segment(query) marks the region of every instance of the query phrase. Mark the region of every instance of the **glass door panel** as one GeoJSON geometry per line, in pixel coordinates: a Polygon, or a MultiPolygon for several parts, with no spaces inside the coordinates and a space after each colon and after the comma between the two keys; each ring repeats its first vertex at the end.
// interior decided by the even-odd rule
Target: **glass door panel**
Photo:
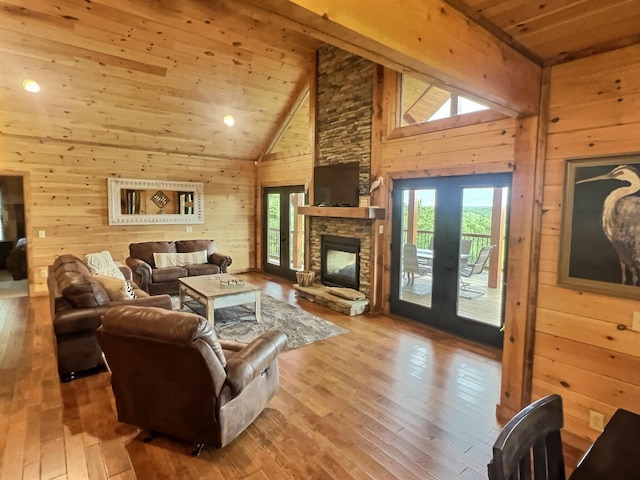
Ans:
{"type": "Polygon", "coordinates": [[[432,242],[435,225],[435,211],[436,191],[432,189],[424,189],[422,190],[404,190],[402,200],[402,242],[401,261],[398,265],[400,276],[402,280],[399,284],[398,296],[401,300],[425,307],[430,309],[432,301],[432,281],[434,252],[432,242]]]}
{"type": "Polygon", "coordinates": [[[457,315],[491,325],[500,327],[502,322],[503,272],[503,254],[506,241],[505,236],[509,194],[509,188],[474,188],[468,187],[462,189],[462,205],[460,247],[460,260],[457,307],[457,315]]]}
{"type": "Polygon", "coordinates": [[[281,222],[280,193],[268,193],[266,196],[266,202],[265,206],[267,213],[267,249],[266,262],[269,264],[279,266],[281,265],[280,231],[281,222]]]}

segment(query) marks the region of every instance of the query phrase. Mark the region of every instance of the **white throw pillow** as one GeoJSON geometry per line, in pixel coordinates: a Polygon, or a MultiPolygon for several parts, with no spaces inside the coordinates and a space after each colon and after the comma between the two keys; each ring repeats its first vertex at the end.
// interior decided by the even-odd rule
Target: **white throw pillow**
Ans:
{"type": "Polygon", "coordinates": [[[174,267],[182,267],[187,265],[202,264],[207,263],[207,250],[202,251],[179,253],[153,253],[154,261],[157,268],[174,267]]]}
{"type": "Polygon", "coordinates": [[[130,282],[105,275],[93,275],[94,278],[100,282],[107,293],[111,301],[129,300],[137,298],[130,283],[130,282]]]}
{"type": "Polygon", "coordinates": [[[115,263],[109,251],[102,251],[102,252],[87,254],[85,256],[85,262],[93,275],[103,275],[117,278],[125,281],[125,276],[115,263]]]}

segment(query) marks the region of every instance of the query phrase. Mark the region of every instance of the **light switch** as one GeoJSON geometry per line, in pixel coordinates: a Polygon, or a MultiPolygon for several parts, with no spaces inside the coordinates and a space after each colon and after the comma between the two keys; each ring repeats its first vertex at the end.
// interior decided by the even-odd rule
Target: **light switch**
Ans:
{"type": "Polygon", "coordinates": [[[190,233],[192,232],[192,227],[190,226],[186,226],[185,228],[185,232],[190,233]]]}
{"type": "Polygon", "coordinates": [[[45,230],[41,230],[38,232],[39,238],[44,238],[46,237],[46,233],[45,230]]]}

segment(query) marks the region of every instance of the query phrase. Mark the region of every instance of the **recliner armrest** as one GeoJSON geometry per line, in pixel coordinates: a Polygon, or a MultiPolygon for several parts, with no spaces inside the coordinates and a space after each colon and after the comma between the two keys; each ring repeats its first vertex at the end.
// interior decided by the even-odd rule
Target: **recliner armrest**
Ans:
{"type": "Polygon", "coordinates": [[[221,273],[227,273],[227,267],[232,264],[232,259],[230,256],[222,254],[218,252],[210,254],[208,258],[208,263],[218,265],[221,273]]]}
{"type": "Polygon", "coordinates": [[[272,331],[263,334],[252,342],[239,352],[232,357],[228,359],[226,368],[227,372],[227,382],[230,386],[233,394],[237,395],[258,376],[262,374],[277,357],[278,354],[286,348],[287,343],[287,339],[286,335],[278,331],[272,331]]]}

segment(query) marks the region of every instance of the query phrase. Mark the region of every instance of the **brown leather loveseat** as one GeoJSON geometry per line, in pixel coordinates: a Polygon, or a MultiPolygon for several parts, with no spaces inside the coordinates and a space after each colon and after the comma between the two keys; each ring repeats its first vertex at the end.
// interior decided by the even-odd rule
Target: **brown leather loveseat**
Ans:
{"type": "MultiPolygon", "coordinates": [[[[62,381],[70,381],[80,373],[91,372],[102,365],[102,353],[96,338],[96,331],[101,324],[101,318],[108,309],[115,305],[152,306],[172,310],[171,296],[150,296],[132,284],[134,299],[111,300],[105,287],[93,276],[85,263],[79,258],[69,254],[58,256],[49,268],[48,285],[49,290],[51,315],[55,337],[58,366],[58,372],[62,381]]],[[[131,271],[125,266],[121,271],[130,281],[131,271]]]]}
{"type": "Polygon", "coordinates": [[[152,435],[159,433],[168,434],[197,444],[193,455],[199,454],[205,443],[219,449],[232,441],[259,415],[279,388],[279,376],[277,355],[286,348],[287,337],[279,331],[267,332],[247,345],[219,340],[207,320],[197,314],[150,308],[119,306],[111,309],[105,314],[97,335],[112,373],[111,383],[116,403],[119,421],[141,427],[152,435]]]}
{"type": "Polygon", "coordinates": [[[212,240],[181,240],[179,241],[162,241],[135,243],[129,245],[130,256],[126,260],[127,265],[131,268],[134,282],[142,289],[152,295],[164,293],[171,294],[177,294],[179,288],[178,279],[183,277],[214,274],[227,272],[227,268],[232,262],[231,257],[217,252],[216,242],[212,240]],[[159,260],[164,260],[168,266],[159,265],[159,260]]]}

